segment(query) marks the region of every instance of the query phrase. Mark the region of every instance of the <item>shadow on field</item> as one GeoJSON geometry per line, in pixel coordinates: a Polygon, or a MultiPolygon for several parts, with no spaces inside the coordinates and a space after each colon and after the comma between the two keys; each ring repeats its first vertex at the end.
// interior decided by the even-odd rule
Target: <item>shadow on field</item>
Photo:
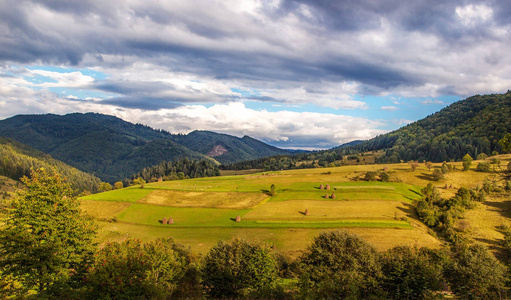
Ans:
{"type": "Polygon", "coordinates": [[[418,178],[424,180],[430,181],[434,181],[434,179],[432,175],[433,174],[424,173],[420,173],[422,174],[415,176],[418,178]]]}
{"type": "Polygon", "coordinates": [[[403,205],[406,207],[397,207],[398,209],[406,214],[406,217],[411,218],[416,218],[416,215],[415,210],[413,205],[407,203],[403,203],[403,205]]]}
{"type": "Polygon", "coordinates": [[[414,193],[420,196],[422,196],[422,194],[414,190],[410,189],[409,190],[409,191],[414,193]]]}
{"type": "Polygon", "coordinates": [[[304,210],[303,212],[301,211],[299,211],[297,212],[305,216],[306,215],[304,210]]]}
{"type": "Polygon", "coordinates": [[[236,222],[236,218],[230,218],[230,220],[236,222]]]}
{"type": "Polygon", "coordinates": [[[511,217],[511,200],[507,200],[505,201],[494,202],[486,201],[483,203],[488,206],[492,211],[499,212],[502,216],[507,217],[511,217]]]}
{"type": "Polygon", "coordinates": [[[487,247],[491,250],[501,250],[502,248],[500,242],[497,240],[488,239],[480,238],[475,238],[475,240],[485,244],[489,246],[487,247]]]}
{"type": "Polygon", "coordinates": [[[261,192],[269,196],[272,196],[271,192],[269,190],[261,189],[260,190],[261,192]]]}

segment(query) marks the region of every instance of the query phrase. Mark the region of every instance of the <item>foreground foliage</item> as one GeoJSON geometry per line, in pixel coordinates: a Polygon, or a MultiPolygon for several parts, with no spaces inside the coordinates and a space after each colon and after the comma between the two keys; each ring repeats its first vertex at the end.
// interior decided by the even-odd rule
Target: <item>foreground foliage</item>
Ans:
{"type": "Polygon", "coordinates": [[[258,298],[267,298],[272,296],[275,292],[275,282],[277,278],[278,270],[277,263],[268,246],[256,243],[252,243],[239,239],[234,239],[230,245],[221,241],[209,251],[203,261],[202,268],[202,278],[204,287],[207,294],[214,298],[237,298],[241,297],[258,298]]]}
{"type": "Polygon", "coordinates": [[[379,282],[383,274],[378,259],[378,253],[373,247],[358,236],[344,231],[335,231],[331,232],[325,232],[316,237],[300,260],[302,274],[299,279],[299,285],[301,293],[304,297],[310,297],[316,299],[367,299],[380,295],[379,282]]]}
{"type": "Polygon", "coordinates": [[[26,291],[34,289],[41,293],[59,295],[72,287],[83,276],[87,262],[91,259],[94,248],[93,238],[96,232],[96,226],[92,220],[83,216],[73,191],[60,175],[53,170],[39,169],[32,171],[31,178],[26,177],[22,178],[25,188],[18,191],[17,196],[11,201],[11,206],[5,214],[0,234],[0,263],[4,274],[13,276],[22,283],[26,291]]]}

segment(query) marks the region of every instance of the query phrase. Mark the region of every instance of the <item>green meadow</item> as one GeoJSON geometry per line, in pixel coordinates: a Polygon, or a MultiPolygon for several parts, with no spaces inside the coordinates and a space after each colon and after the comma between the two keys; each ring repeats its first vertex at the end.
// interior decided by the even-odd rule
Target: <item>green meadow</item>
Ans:
{"type": "MultiPolygon", "coordinates": [[[[101,240],[121,240],[127,237],[134,237],[146,240],[161,237],[174,237],[177,241],[204,253],[220,239],[228,240],[236,236],[271,243],[285,252],[292,253],[302,250],[313,237],[323,230],[345,228],[367,238],[382,250],[399,245],[438,246],[439,241],[429,235],[425,227],[417,220],[412,207],[413,201],[420,198],[420,185],[397,182],[368,182],[355,180],[367,171],[375,170],[375,166],[348,166],[333,168],[295,170],[159,182],[146,184],[144,188],[137,186],[81,197],[84,210],[101,221],[101,240]],[[163,218],[173,220],[173,225],[162,224],[163,218]],[[271,196],[270,187],[274,183],[276,195],[271,196]],[[330,190],[320,189],[320,185],[328,185],[330,190]],[[242,221],[235,221],[238,215],[242,221]],[[335,199],[330,198],[335,193],[335,199]]],[[[395,165],[393,172],[402,173],[405,177],[410,175],[401,169],[402,165],[395,165]]]]}

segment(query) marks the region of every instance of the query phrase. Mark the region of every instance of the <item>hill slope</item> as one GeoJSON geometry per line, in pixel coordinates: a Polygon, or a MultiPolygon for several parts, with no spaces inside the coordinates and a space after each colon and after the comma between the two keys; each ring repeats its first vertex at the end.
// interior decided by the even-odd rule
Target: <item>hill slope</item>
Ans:
{"type": "Polygon", "coordinates": [[[45,115],[20,115],[0,121],[0,136],[8,137],[35,148],[84,171],[94,174],[103,180],[111,182],[124,178],[148,166],[157,164],[164,160],[169,160],[180,157],[188,157],[192,159],[207,159],[204,155],[192,151],[172,141],[173,135],[163,131],[159,131],[143,125],[126,122],[116,117],[91,113],[83,114],[75,113],[62,116],[49,114],[45,115]]]}
{"type": "Polygon", "coordinates": [[[30,169],[43,167],[46,168],[55,168],[64,175],[74,188],[80,191],[87,190],[93,192],[97,191],[101,182],[99,178],[81,171],[51,157],[51,156],[14,141],[0,137],[0,174],[18,181],[20,177],[30,174],[30,169]]]}
{"type": "Polygon", "coordinates": [[[451,159],[459,160],[467,153],[475,158],[479,153],[490,154],[494,151],[501,151],[498,142],[505,134],[511,132],[511,91],[505,94],[478,95],[456,102],[434,114],[390,133],[382,135],[357,145],[354,149],[369,151],[384,149],[390,149],[380,158],[380,162],[397,162],[401,160],[428,160],[436,162],[446,161],[451,159]]]}
{"type": "Polygon", "coordinates": [[[289,151],[277,148],[266,144],[260,141],[247,136],[240,138],[224,134],[207,131],[193,131],[187,135],[179,136],[176,141],[181,144],[194,151],[213,157],[222,164],[244,161],[268,156],[284,154],[289,154],[289,151]]]}
{"type": "MultiPolygon", "coordinates": [[[[479,153],[490,154],[494,151],[501,152],[498,142],[506,133],[511,133],[511,91],[504,94],[478,95],[456,102],[434,114],[392,132],[378,136],[367,141],[350,143],[328,150],[302,154],[291,155],[283,155],[242,162],[222,167],[229,169],[256,169],[275,170],[304,167],[326,166],[333,162],[342,163],[341,159],[363,152],[383,150],[384,154],[378,157],[377,162],[384,163],[393,163],[412,160],[439,162],[453,160],[459,160],[467,153],[476,158],[479,153]]],[[[361,163],[365,162],[361,158],[361,163]]]]}
{"type": "Polygon", "coordinates": [[[186,157],[193,160],[209,160],[216,163],[215,157],[222,163],[230,163],[290,152],[267,145],[250,137],[239,138],[223,134],[203,131],[192,132],[188,135],[175,135],[139,124],[133,124],[112,116],[93,113],[74,113],[66,115],[19,115],[0,121],[0,136],[8,137],[51,155],[55,158],[86,172],[94,174],[105,181],[112,182],[119,180],[139,171],[146,167],[157,165],[163,161],[168,161],[186,157]]]}

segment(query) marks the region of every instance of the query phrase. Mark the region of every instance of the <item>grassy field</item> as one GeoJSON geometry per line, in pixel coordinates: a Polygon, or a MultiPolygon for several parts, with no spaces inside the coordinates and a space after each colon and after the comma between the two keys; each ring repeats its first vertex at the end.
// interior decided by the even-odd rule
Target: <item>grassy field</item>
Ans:
{"type": "MultiPolygon", "coordinates": [[[[410,245],[438,247],[441,242],[429,234],[427,228],[417,220],[412,203],[420,197],[420,190],[430,182],[433,169],[429,170],[422,163],[414,172],[407,163],[381,165],[353,165],[340,167],[253,173],[254,170],[244,173],[226,172],[228,176],[162,182],[146,184],[145,188],[133,187],[83,197],[82,208],[99,220],[101,225],[100,241],[117,240],[133,237],[149,240],[159,237],[173,237],[179,242],[189,246],[195,251],[203,253],[220,240],[230,240],[235,236],[271,243],[281,251],[297,256],[320,231],[343,228],[360,235],[382,251],[398,245],[410,245]],[[364,177],[366,171],[377,171],[385,169],[396,182],[368,182],[357,180],[364,177]],[[160,224],[164,217],[173,219],[174,225],[160,224]],[[272,184],[276,185],[276,195],[271,196],[269,191],[272,184]],[[332,186],[328,191],[319,189],[320,184],[332,186]],[[331,195],[336,194],[336,199],[325,198],[325,194],[331,195]],[[241,222],[236,222],[236,216],[241,216],[241,222]],[[309,215],[304,215],[307,208],[309,215]]],[[[473,237],[492,244],[503,236],[497,227],[507,222],[507,214],[510,207],[510,199],[491,199],[468,213],[466,220],[474,225],[473,237]]],[[[458,171],[447,174],[445,179],[434,182],[444,197],[451,197],[460,186],[477,187],[492,173],[475,172],[478,161],[474,161],[472,168],[469,172],[458,171]],[[446,184],[456,188],[443,189],[446,184]]],[[[501,165],[506,166],[511,156],[501,156],[501,165]]],[[[459,171],[462,163],[454,163],[459,171]]],[[[442,164],[434,164],[434,168],[439,168],[442,164]]]]}

